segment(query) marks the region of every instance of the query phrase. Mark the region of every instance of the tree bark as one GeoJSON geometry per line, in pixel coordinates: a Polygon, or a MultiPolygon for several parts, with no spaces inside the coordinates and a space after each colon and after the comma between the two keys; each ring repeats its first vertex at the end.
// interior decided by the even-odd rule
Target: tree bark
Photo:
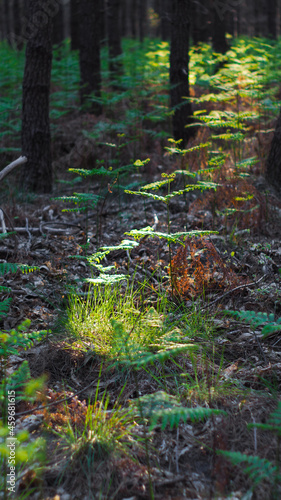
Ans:
{"type": "Polygon", "coordinates": [[[161,0],[161,39],[165,41],[169,40],[170,39],[171,31],[171,13],[170,0],[161,0]]]}
{"type": "Polygon", "coordinates": [[[268,10],[267,14],[268,18],[268,34],[270,38],[276,39],[277,37],[277,0],[268,0],[268,10]]]}
{"type": "Polygon", "coordinates": [[[113,79],[122,73],[122,63],[120,59],[122,55],[121,36],[120,16],[121,0],[108,0],[108,37],[109,59],[109,68],[111,75],[113,79]]]}
{"type": "Polygon", "coordinates": [[[38,0],[28,0],[29,35],[26,48],[26,57],[23,84],[22,119],[22,153],[28,160],[22,172],[22,185],[25,189],[40,193],[49,193],[52,189],[51,141],[49,121],[49,98],[52,60],[51,25],[51,18],[41,7],[41,2],[38,0]]]}
{"type": "Polygon", "coordinates": [[[265,176],[268,183],[272,185],[281,196],[281,109],[280,114],[278,118],[274,135],[271,145],[269,156],[267,162],[265,176]]]}
{"type": "Polygon", "coordinates": [[[14,0],[13,7],[14,26],[15,40],[15,46],[17,50],[22,50],[23,48],[23,41],[20,36],[21,35],[22,27],[23,9],[23,5],[22,0],[14,0]]]}
{"type": "Polygon", "coordinates": [[[60,2],[58,2],[58,11],[56,15],[54,16],[53,21],[53,31],[52,29],[53,36],[52,38],[53,44],[58,45],[62,44],[62,43],[64,39],[64,12],[63,14],[64,5],[60,2]]]}
{"type": "Polygon", "coordinates": [[[170,58],[170,89],[171,105],[174,111],[172,119],[173,129],[173,135],[176,140],[182,139],[182,146],[193,135],[193,131],[189,128],[184,127],[192,122],[192,108],[190,103],[183,97],[189,97],[189,44],[190,22],[189,18],[190,6],[190,0],[172,0],[172,7],[171,45],[170,58]]]}
{"type": "Polygon", "coordinates": [[[102,106],[100,102],[90,99],[91,94],[99,99],[101,95],[101,73],[100,50],[100,15],[99,0],[95,0],[95,4],[92,0],[80,0],[80,13],[79,17],[80,21],[80,52],[79,56],[80,68],[80,75],[81,79],[80,86],[80,97],[82,105],[86,105],[88,110],[93,113],[99,115],[102,111],[102,106]]]}
{"type": "Polygon", "coordinates": [[[71,35],[71,50],[78,50],[79,48],[79,1],[77,0],[71,0],[70,7],[70,23],[71,29],[70,27],[71,35]]]}
{"type": "Polygon", "coordinates": [[[137,0],[130,0],[129,4],[130,6],[130,21],[131,35],[133,39],[136,39],[137,35],[137,17],[138,13],[137,4],[137,0]]]}
{"type": "Polygon", "coordinates": [[[192,21],[191,32],[192,38],[194,45],[196,45],[201,42],[208,42],[210,35],[210,25],[211,27],[210,14],[206,0],[202,0],[199,2],[196,0],[191,0],[191,9],[192,21]]]}
{"type": "Polygon", "coordinates": [[[225,19],[226,12],[219,8],[219,4],[214,0],[213,0],[212,4],[212,17],[213,21],[212,30],[212,43],[214,51],[220,53],[225,54],[229,48],[228,44],[226,40],[226,17],[225,19]]]}

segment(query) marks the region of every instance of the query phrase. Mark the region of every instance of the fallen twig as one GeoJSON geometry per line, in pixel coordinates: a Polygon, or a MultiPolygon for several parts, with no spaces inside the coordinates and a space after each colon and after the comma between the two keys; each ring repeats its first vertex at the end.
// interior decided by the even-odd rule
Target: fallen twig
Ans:
{"type": "Polygon", "coordinates": [[[258,281],[250,283],[246,283],[242,285],[240,285],[226,292],[220,296],[218,297],[213,301],[205,306],[201,308],[203,310],[213,305],[222,299],[226,296],[230,294],[239,289],[254,286],[256,285],[263,280],[265,276],[262,276],[258,281]]]}
{"type": "Polygon", "coordinates": [[[5,177],[15,168],[27,162],[27,158],[24,156],[20,156],[18,159],[11,163],[3,169],[0,173],[0,181],[2,181],[4,177],[5,177]]]}

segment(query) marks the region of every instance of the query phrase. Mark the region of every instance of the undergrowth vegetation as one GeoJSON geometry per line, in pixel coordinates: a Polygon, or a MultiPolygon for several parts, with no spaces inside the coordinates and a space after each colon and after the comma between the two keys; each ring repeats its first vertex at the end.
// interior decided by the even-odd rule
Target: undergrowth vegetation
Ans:
{"type": "MultiPolygon", "coordinates": [[[[10,374],[11,356],[22,355],[31,343],[37,348],[45,332],[26,334],[27,322],[16,329],[2,328],[0,353],[2,379],[0,397],[3,425],[0,429],[1,470],[7,469],[7,424],[5,391],[12,386],[17,392],[18,417],[24,421],[26,412],[43,415],[46,462],[36,453],[44,447],[35,434],[30,447],[19,446],[17,498],[25,498],[30,488],[42,492],[46,486],[42,477],[46,476],[51,484],[72,492],[75,473],[84,479],[74,495],[92,494],[92,498],[161,498],[163,485],[181,485],[170,493],[176,497],[189,488],[190,498],[234,498],[234,488],[238,488],[237,498],[274,498],[280,498],[280,403],[270,380],[262,379],[272,370],[268,356],[278,343],[264,349],[263,342],[280,332],[280,296],[275,289],[273,313],[256,310],[242,310],[245,297],[269,267],[279,273],[270,249],[251,245],[251,253],[260,250],[260,267],[252,277],[247,271],[247,240],[255,237],[278,212],[269,190],[259,190],[256,181],[263,173],[269,135],[280,107],[278,97],[281,73],[280,42],[242,38],[235,41],[225,56],[214,54],[208,44],[192,47],[190,54],[191,99],[194,109],[196,135],[187,146],[171,139],[171,111],[169,107],[169,44],[147,39],[142,46],[131,40],[123,41],[123,72],[117,86],[110,81],[106,48],[102,49],[102,116],[98,120],[83,110],[78,114],[78,54],[70,51],[69,42],[54,51],[51,96],[51,117],[57,181],[54,198],[48,202],[62,210],[67,225],[83,227],[81,238],[63,235],[63,246],[71,240],[77,245],[75,255],[68,254],[58,270],[42,257],[39,267],[2,262],[0,270],[3,280],[0,316],[3,321],[8,315],[12,292],[2,276],[13,273],[46,270],[54,277],[58,292],[52,310],[55,317],[48,340],[51,346],[45,358],[57,351],[71,359],[57,365],[71,366],[65,380],[54,380],[51,369],[39,367],[51,377],[44,387],[41,380],[23,396],[23,385],[30,376],[27,360],[10,374]],[[243,371],[248,359],[247,346],[232,354],[232,333],[241,333],[241,322],[250,323],[257,348],[251,352],[250,362],[253,378],[247,381],[243,371]],[[245,418],[253,420],[252,428],[274,433],[276,452],[269,447],[265,458],[255,435],[253,451],[245,418]],[[263,398],[275,407],[266,423],[259,424],[253,415],[255,405],[263,398]],[[62,130],[70,120],[78,120],[79,138],[76,129],[64,152],[62,130]],[[231,470],[226,458],[236,465],[246,463],[250,481],[244,483],[236,468],[231,470]],[[248,444],[233,438],[232,417],[238,420],[248,444]],[[113,206],[115,219],[113,225],[114,241],[109,240],[105,219],[113,206]],[[195,476],[187,489],[183,486],[187,469],[195,476]],[[24,467],[32,454],[36,463],[24,467]],[[239,310],[234,311],[236,298],[239,310]]],[[[24,57],[1,42],[0,59],[4,62],[0,85],[0,150],[5,159],[11,158],[20,144],[20,94],[24,57]]],[[[50,236],[41,224],[48,210],[56,210],[48,205],[40,219],[41,236],[47,246],[50,236]]],[[[15,207],[18,202],[16,190],[7,182],[6,187],[15,207]]],[[[26,442],[31,436],[17,433],[18,440],[26,442]]]]}

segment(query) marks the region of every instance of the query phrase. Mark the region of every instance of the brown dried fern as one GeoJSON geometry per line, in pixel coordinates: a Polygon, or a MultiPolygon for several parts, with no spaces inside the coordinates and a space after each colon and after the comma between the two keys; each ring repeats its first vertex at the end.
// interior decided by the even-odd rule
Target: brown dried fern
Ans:
{"type": "Polygon", "coordinates": [[[228,290],[235,287],[241,282],[241,278],[224,262],[212,242],[206,238],[193,238],[183,246],[179,247],[171,263],[170,273],[171,285],[176,295],[189,299],[194,298],[215,290],[228,290]]]}

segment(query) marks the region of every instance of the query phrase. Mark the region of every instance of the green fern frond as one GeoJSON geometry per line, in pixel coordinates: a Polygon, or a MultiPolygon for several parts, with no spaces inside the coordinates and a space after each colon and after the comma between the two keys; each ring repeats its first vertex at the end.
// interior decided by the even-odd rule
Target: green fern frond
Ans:
{"type": "Polygon", "coordinates": [[[238,162],[236,162],[236,168],[247,168],[252,166],[256,164],[259,160],[255,155],[254,157],[252,157],[242,160],[238,162]]]}
{"type": "Polygon", "coordinates": [[[175,407],[173,408],[166,408],[154,411],[151,417],[150,430],[154,429],[158,424],[159,420],[161,420],[161,429],[164,430],[169,424],[172,430],[174,426],[177,428],[181,419],[185,423],[188,419],[192,422],[197,422],[209,418],[213,415],[227,415],[227,413],[221,410],[217,410],[209,408],[198,407],[196,408],[175,407]]]}
{"type": "Polygon", "coordinates": [[[218,140],[222,140],[229,141],[238,142],[243,140],[245,136],[240,132],[236,132],[238,133],[228,133],[216,135],[212,135],[211,138],[215,140],[220,139],[218,140]]]}
{"type": "Polygon", "coordinates": [[[12,300],[11,298],[7,298],[0,302],[0,318],[2,318],[6,316],[9,310],[10,306],[10,304],[12,300]]]}
{"type": "Polygon", "coordinates": [[[3,240],[14,234],[17,234],[14,232],[8,232],[6,233],[0,233],[0,240],[3,240]]]}
{"type": "Polygon", "coordinates": [[[276,476],[278,473],[278,468],[274,465],[267,459],[263,459],[257,456],[249,456],[240,452],[224,451],[221,450],[217,452],[230,460],[232,464],[237,465],[243,465],[243,470],[250,478],[253,484],[251,489],[254,489],[262,480],[266,480],[273,484],[276,480],[276,476]]]}
{"type": "Polygon", "coordinates": [[[173,181],[175,179],[165,179],[163,180],[154,182],[141,187],[141,191],[144,191],[149,189],[153,190],[157,190],[173,181]]]}
{"type": "Polygon", "coordinates": [[[273,313],[268,314],[264,312],[248,311],[235,311],[227,310],[226,313],[234,317],[251,324],[255,327],[260,326],[265,324],[262,330],[262,335],[265,337],[274,332],[281,330],[281,317],[275,321],[273,313]]]}
{"type": "Polygon", "coordinates": [[[186,149],[182,149],[174,147],[165,147],[166,150],[171,154],[179,154],[184,155],[192,152],[201,150],[202,149],[207,148],[211,146],[211,143],[209,142],[205,143],[202,143],[198,145],[191,148],[186,149]]]}
{"type": "Polygon", "coordinates": [[[140,403],[143,415],[147,417],[150,417],[154,411],[158,411],[162,409],[180,406],[180,404],[177,398],[163,391],[158,391],[151,394],[147,394],[141,397],[137,400],[132,400],[129,405],[136,410],[138,410],[140,403]]]}
{"type": "Polygon", "coordinates": [[[17,264],[13,263],[9,263],[5,262],[6,263],[0,263],[0,275],[3,275],[9,273],[16,273],[19,268],[17,264]]]}
{"type": "Polygon", "coordinates": [[[112,285],[117,283],[123,280],[127,280],[129,276],[125,275],[114,275],[100,274],[100,276],[96,278],[88,278],[84,280],[84,281],[96,286],[101,285],[112,285]]]}
{"type": "Polygon", "coordinates": [[[281,437],[281,402],[278,402],[278,405],[275,411],[271,413],[266,423],[254,423],[248,424],[247,428],[258,428],[266,431],[270,431],[276,434],[280,437],[281,437]]]}
{"type": "Polygon", "coordinates": [[[151,238],[157,237],[161,239],[166,239],[168,242],[184,244],[181,239],[183,237],[191,237],[206,236],[212,234],[218,234],[217,232],[211,231],[204,231],[196,230],[185,232],[170,233],[165,233],[154,231],[152,227],[148,226],[148,227],[138,230],[134,229],[129,232],[124,233],[127,235],[136,238],[134,239],[139,239],[145,237],[153,237],[151,238]]]}
{"type": "Polygon", "coordinates": [[[163,350],[165,351],[160,351],[156,353],[146,353],[148,352],[139,353],[135,359],[128,359],[127,364],[133,366],[137,369],[144,367],[150,364],[158,363],[162,364],[169,359],[180,355],[187,351],[197,349],[197,346],[193,344],[184,344],[179,347],[163,350]]]}
{"type": "Polygon", "coordinates": [[[68,168],[69,172],[77,173],[78,175],[83,177],[87,177],[95,175],[106,176],[110,176],[114,175],[114,172],[110,170],[105,169],[104,165],[99,168],[95,168],[90,170],[75,168],[68,168]]]}
{"type": "Polygon", "coordinates": [[[27,274],[31,272],[32,272],[36,271],[40,269],[38,266],[29,266],[25,264],[18,264],[18,268],[20,269],[22,273],[27,274]]]}
{"type": "Polygon", "coordinates": [[[19,269],[22,273],[26,273],[33,272],[40,269],[36,266],[29,266],[25,264],[9,263],[0,263],[0,275],[3,275],[9,273],[16,273],[19,269]]]}
{"type": "Polygon", "coordinates": [[[110,252],[118,250],[122,250],[129,251],[139,246],[139,243],[135,241],[129,240],[122,240],[120,244],[113,246],[111,246],[101,247],[101,250],[110,252]]]}

